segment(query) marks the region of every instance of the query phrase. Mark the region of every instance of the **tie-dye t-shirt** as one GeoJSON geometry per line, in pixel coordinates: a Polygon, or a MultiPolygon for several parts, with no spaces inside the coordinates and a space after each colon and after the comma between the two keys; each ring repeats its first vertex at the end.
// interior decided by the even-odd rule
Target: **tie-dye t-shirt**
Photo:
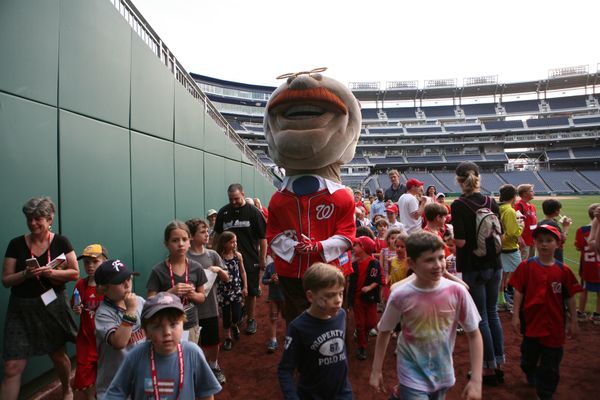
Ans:
{"type": "Polygon", "coordinates": [[[467,333],[476,330],[481,319],[472,298],[462,285],[443,278],[435,289],[421,289],[416,287],[413,280],[397,287],[391,294],[386,308],[378,325],[379,331],[392,331],[399,321],[402,329],[397,342],[397,372],[400,383],[413,389],[430,392],[453,386],[455,381],[452,357],[458,323],[467,333]]]}

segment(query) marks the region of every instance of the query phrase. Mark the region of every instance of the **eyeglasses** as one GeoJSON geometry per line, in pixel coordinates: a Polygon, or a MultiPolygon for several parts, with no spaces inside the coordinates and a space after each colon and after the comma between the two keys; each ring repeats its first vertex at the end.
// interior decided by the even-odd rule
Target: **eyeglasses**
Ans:
{"type": "Polygon", "coordinates": [[[294,73],[288,73],[277,76],[276,80],[277,79],[280,79],[295,78],[301,75],[308,75],[312,77],[313,74],[315,74],[323,72],[327,70],[327,67],[318,67],[320,68],[316,68],[309,71],[302,71],[294,73]]]}

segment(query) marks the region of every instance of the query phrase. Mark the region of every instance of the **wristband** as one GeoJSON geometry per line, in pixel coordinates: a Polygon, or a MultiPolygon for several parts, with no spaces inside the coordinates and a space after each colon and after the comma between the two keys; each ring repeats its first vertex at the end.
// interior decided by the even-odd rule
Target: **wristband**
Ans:
{"type": "Polygon", "coordinates": [[[134,325],[137,323],[138,319],[136,315],[124,314],[123,315],[121,318],[122,322],[124,322],[127,324],[134,325]]]}

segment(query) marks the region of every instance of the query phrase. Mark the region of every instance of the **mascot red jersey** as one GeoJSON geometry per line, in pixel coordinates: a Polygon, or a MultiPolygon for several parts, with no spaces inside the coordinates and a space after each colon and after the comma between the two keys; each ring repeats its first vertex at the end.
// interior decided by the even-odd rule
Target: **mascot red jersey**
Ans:
{"type": "Polygon", "coordinates": [[[361,127],[361,116],[359,103],[350,90],[339,82],[319,74],[325,69],[308,72],[284,75],[287,81],[274,91],[267,105],[264,121],[265,134],[269,147],[269,153],[276,165],[285,168],[286,174],[279,191],[274,194],[269,204],[269,217],[266,236],[275,261],[275,266],[286,300],[285,316],[288,321],[301,312],[307,304],[302,288],[301,279],[307,269],[316,261],[339,265],[339,259],[347,258],[355,235],[354,198],[341,183],[339,167],[353,158],[361,127]]]}

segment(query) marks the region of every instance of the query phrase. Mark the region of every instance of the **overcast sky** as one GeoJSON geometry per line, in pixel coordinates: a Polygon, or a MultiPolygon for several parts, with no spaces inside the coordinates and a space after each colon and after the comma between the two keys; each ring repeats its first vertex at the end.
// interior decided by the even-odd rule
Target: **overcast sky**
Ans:
{"type": "Polygon", "coordinates": [[[494,1],[486,0],[419,0],[317,0],[291,1],[229,0],[131,0],[188,71],[221,79],[262,85],[279,86],[276,76],[322,66],[329,67],[326,74],[343,82],[374,81],[419,80],[422,88],[423,80],[457,78],[459,87],[465,77],[497,75],[499,82],[504,83],[547,78],[549,69],[587,64],[590,72],[596,72],[600,57],[600,44],[598,40],[598,18],[600,14],[600,0],[578,0],[561,1],[515,0],[494,1]]]}

